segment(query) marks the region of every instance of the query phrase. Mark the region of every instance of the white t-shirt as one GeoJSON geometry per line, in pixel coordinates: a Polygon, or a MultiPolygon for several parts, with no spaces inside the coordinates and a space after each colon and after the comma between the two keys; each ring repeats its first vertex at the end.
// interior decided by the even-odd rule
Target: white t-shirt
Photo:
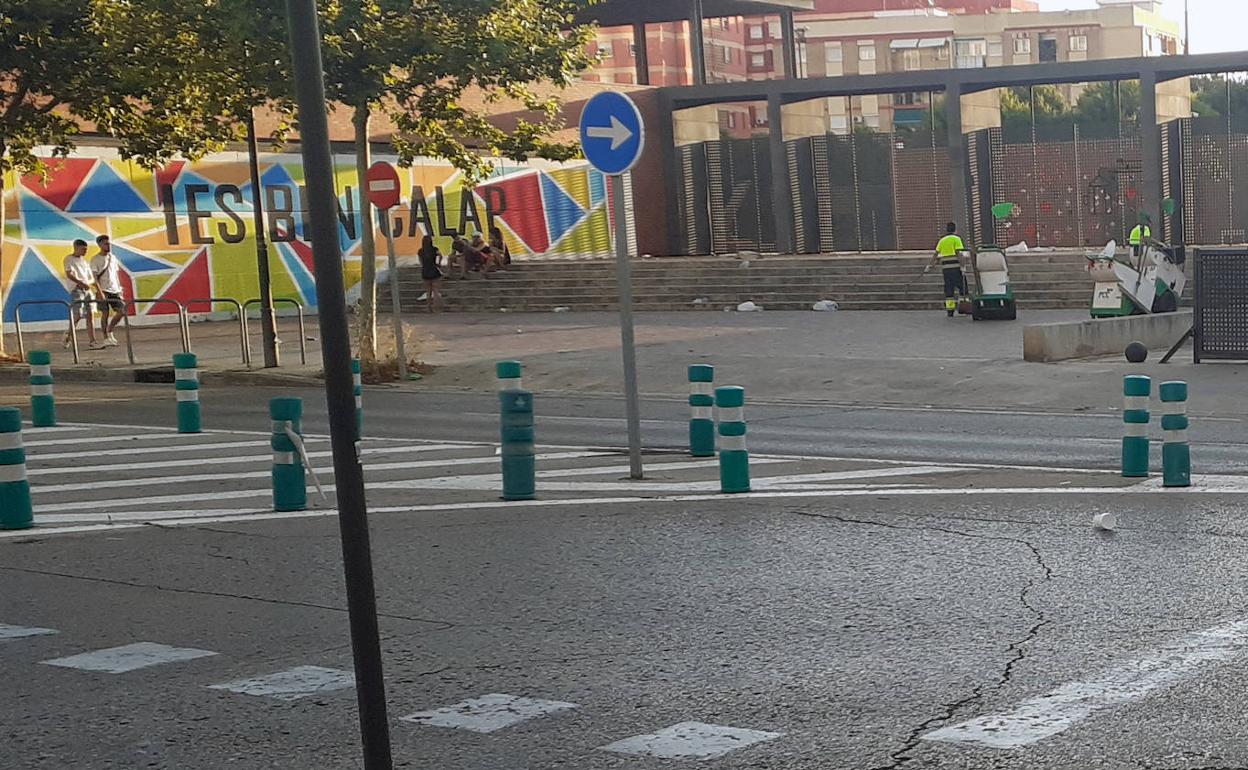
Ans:
{"type": "Polygon", "coordinates": [[[71,254],[66,257],[63,263],[64,272],[71,280],[67,280],[67,290],[74,291],[80,287],[72,281],[77,281],[90,287],[97,283],[91,266],[85,258],[71,254]]]}
{"type": "Polygon", "coordinates": [[[119,264],[113,252],[99,254],[92,260],[90,268],[98,277],[98,285],[102,291],[113,294],[120,294],[122,290],[119,278],[119,264]]]}

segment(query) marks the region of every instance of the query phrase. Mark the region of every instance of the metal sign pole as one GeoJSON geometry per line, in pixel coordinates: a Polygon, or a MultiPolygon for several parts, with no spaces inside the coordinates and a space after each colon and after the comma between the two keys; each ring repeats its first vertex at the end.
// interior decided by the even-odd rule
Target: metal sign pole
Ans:
{"type": "Polygon", "coordinates": [[[347,600],[365,770],[393,770],[385,692],[363,474],[356,443],[356,418],[350,340],[338,229],[337,204],[327,120],[319,31],[315,0],[286,0],[303,161],[310,205],[310,236],[314,260],[327,400],[342,545],[347,600]]]}
{"type": "Polygon", "coordinates": [[[616,266],[624,376],[624,380],[629,448],[630,476],[633,480],[644,478],[641,452],[640,409],[636,364],[635,341],[632,303],[631,262],[628,245],[628,228],[626,216],[625,187],[623,175],[611,175],[611,183],[614,202],[616,266]]]}
{"type": "Polygon", "coordinates": [[[389,275],[392,310],[392,322],[395,341],[396,356],[398,363],[398,375],[401,382],[406,382],[408,378],[407,359],[405,349],[405,345],[399,288],[399,280],[393,234],[389,214],[389,208],[380,210],[382,224],[387,242],[389,275]]]}

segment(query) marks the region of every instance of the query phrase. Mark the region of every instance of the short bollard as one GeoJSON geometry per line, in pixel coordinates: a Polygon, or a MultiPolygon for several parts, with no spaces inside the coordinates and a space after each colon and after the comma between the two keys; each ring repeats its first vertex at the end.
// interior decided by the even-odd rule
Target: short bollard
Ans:
{"type": "Polygon", "coordinates": [[[351,362],[351,367],[353,379],[353,390],[355,402],[356,434],[356,441],[362,440],[363,415],[362,388],[362,378],[361,363],[358,358],[353,358],[351,362]]]}
{"type": "Polygon", "coordinates": [[[173,355],[173,362],[175,373],[175,384],[177,400],[177,433],[188,434],[202,433],[201,408],[199,398],[199,380],[197,366],[197,356],[192,353],[178,353],[173,355]]]}
{"type": "Polygon", "coordinates": [[[502,498],[509,501],[530,500],[535,499],[535,443],[533,413],[533,394],[521,389],[510,389],[499,392],[501,427],[501,437],[502,498]]]}
{"type": "Polygon", "coordinates": [[[25,529],[33,526],[33,515],[31,497],[25,462],[25,453],[21,436],[22,418],[19,408],[0,408],[0,529],[8,530],[25,529]]]}
{"type": "Polygon", "coordinates": [[[1148,433],[1150,417],[1149,408],[1149,400],[1151,393],[1151,380],[1148,376],[1138,375],[1129,375],[1124,378],[1124,437],[1122,443],[1122,476],[1127,477],[1147,477],[1149,472],[1150,441],[1148,433]]]}
{"type": "Polygon", "coordinates": [[[275,398],[270,401],[270,416],[272,420],[272,430],[271,445],[273,452],[272,478],[275,510],[279,512],[305,510],[307,506],[307,492],[305,470],[299,448],[287,431],[291,431],[297,436],[301,436],[302,400],[298,398],[275,398]]]}
{"type": "Polygon", "coordinates": [[[517,361],[504,361],[496,363],[496,375],[499,380],[499,391],[514,391],[522,389],[522,364],[517,361]]]}
{"type": "Polygon", "coordinates": [[[715,402],[713,393],[714,367],[709,365],[689,365],[688,370],[688,377],[690,384],[689,404],[691,409],[689,428],[690,455],[694,457],[711,457],[715,455],[715,427],[713,409],[715,402]]]}
{"type": "Polygon", "coordinates": [[[55,427],[57,423],[51,367],[51,354],[47,351],[31,351],[28,355],[30,370],[32,419],[33,427],[55,427]]]}
{"type": "Polygon", "coordinates": [[[1163,487],[1191,487],[1190,448],[1187,437],[1189,422],[1187,411],[1188,384],[1179,380],[1160,384],[1159,393],[1163,410],[1161,425],[1163,432],[1163,487]]]}
{"type": "Polygon", "coordinates": [[[719,461],[721,488],[722,493],[742,493],[750,491],[749,459],[746,444],[746,425],[743,411],[745,396],[744,388],[733,386],[715,388],[715,405],[718,411],[719,461]]]}

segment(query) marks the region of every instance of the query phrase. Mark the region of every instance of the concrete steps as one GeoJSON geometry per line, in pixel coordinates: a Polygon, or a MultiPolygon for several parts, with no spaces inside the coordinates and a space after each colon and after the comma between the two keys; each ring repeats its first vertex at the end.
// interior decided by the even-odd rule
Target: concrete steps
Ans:
{"type": "MultiPolygon", "coordinates": [[[[716,310],[750,300],[772,310],[808,310],[817,299],[834,299],[842,309],[932,309],[941,307],[941,280],[938,269],[918,278],[930,258],[923,254],[828,257],[767,257],[749,260],[748,268],[735,258],[655,258],[634,262],[633,289],[637,311],[716,310]]],[[[447,311],[480,311],[546,312],[562,306],[574,311],[611,310],[616,308],[615,266],[610,260],[576,262],[519,262],[485,280],[479,276],[442,282],[447,311]]],[[[1082,251],[1024,253],[1011,257],[1011,275],[1020,307],[1035,309],[1086,308],[1091,300],[1092,284],[1084,271],[1085,259],[1082,251]]],[[[400,268],[400,298],[406,308],[420,308],[424,289],[417,268],[400,268]]],[[[380,286],[384,308],[388,303],[388,288],[380,286]]]]}

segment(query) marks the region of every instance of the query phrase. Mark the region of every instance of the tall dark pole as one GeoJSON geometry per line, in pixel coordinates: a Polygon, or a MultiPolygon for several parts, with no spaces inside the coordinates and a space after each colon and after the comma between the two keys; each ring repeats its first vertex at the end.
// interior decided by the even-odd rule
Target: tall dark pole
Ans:
{"type": "Polygon", "coordinates": [[[307,189],[329,419],[337,498],[365,770],[393,770],[363,477],[355,440],[355,407],[351,367],[351,356],[331,152],[327,122],[324,77],[315,0],[286,0],[298,109],[300,138],[307,189]]]}
{"type": "Polygon", "coordinates": [[[259,172],[257,139],[253,109],[249,109],[246,116],[246,124],[254,222],[257,248],[257,266],[259,281],[259,298],[261,302],[261,321],[265,368],[272,368],[280,366],[280,358],[277,346],[276,328],[264,218],[263,197],[259,172]]]}
{"type": "Polygon", "coordinates": [[[1188,0],[1184,0],[1184,55],[1190,55],[1191,51],[1190,42],[1190,19],[1189,4],[1188,0]]]}

